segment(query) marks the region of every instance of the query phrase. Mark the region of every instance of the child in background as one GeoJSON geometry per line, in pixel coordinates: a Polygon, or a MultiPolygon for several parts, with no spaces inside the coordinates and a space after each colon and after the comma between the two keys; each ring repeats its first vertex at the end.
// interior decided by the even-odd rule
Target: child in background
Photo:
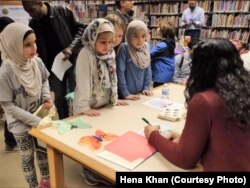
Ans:
{"type": "Polygon", "coordinates": [[[176,83],[180,84],[185,85],[190,73],[190,64],[192,60],[191,57],[192,51],[193,41],[191,41],[188,43],[188,47],[189,49],[185,53],[175,56],[175,70],[173,80],[176,83]]]}
{"type": "MultiPolygon", "coordinates": [[[[37,127],[42,119],[33,114],[42,103],[44,108],[48,109],[52,107],[53,103],[50,95],[50,91],[48,81],[49,72],[47,70],[41,59],[36,56],[36,37],[33,30],[29,27],[20,23],[11,23],[1,32],[0,39],[0,49],[3,62],[0,71],[0,103],[4,109],[9,131],[13,133],[20,151],[21,157],[22,169],[27,182],[31,188],[39,187],[34,162],[34,154],[35,150],[33,137],[27,133],[33,127],[37,127]]],[[[37,150],[36,153],[38,164],[42,178],[40,184],[41,188],[50,187],[47,154],[37,150]]]]}
{"type": "Polygon", "coordinates": [[[115,33],[115,39],[114,48],[115,52],[117,52],[122,41],[124,34],[126,31],[126,26],[119,16],[118,16],[114,14],[110,14],[105,17],[105,19],[106,19],[112,23],[114,27],[115,33]]]}
{"type": "Polygon", "coordinates": [[[153,94],[150,90],[151,79],[152,75],[151,73],[150,58],[150,53],[148,45],[145,41],[147,37],[148,31],[146,24],[140,20],[135,20],[130,22],[127,28],[126,37],[127,42],[122,44],[119,49],[117,56],[117,67],[118,85],[119,97],[124,99],[135,100],[141,99],[138,94],[142,92],[142,94],[149,96],[153,94]]]}
{"type": "Polygon", "coordinates": [[[246,70],[250,71],[250,57],[249,44],[241,42],[242,41],[236,40],[231,39],[230,41],[231,41],[239,52],[241,57],[243,61],[243,64],[246,70]]]}
{"type": "Polygon", "coordinates": [[[151,57],[152,77],[153,82],[153,87],[156,87],[162,85],[167,82],[171,82],[173,79],[175,67],[175,56],[174,52],[175,46],[175,27],[173,23],[167,19],[164,19],[160,22],[159,27],[159,33],[162,38],[162,40],[156,44],[156,46],[151,49],[150,53],[151,57]]]}

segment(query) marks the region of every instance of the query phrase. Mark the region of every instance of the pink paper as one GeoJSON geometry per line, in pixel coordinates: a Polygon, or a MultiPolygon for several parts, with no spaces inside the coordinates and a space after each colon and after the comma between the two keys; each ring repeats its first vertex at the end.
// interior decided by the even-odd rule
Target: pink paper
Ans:
{"type": "Polygon", "coordinates": [[[134,132],[130,131],[124,134],[114,141],[106,145],[105,147],[108,151],[113,153],[131,162],[139,158],[145,159],[154,153],[157,150],[150,145],[145,137],[138,134],[134,132]]]}

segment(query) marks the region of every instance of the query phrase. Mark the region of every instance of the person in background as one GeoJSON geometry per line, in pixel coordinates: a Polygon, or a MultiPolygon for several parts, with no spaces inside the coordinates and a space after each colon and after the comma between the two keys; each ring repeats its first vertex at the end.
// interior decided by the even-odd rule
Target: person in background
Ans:
{"type": "Polygon", "coordinates": [[[236,40],[232,39],[229,41],[231,41],[239,52],[244,64],[243,64],[246,69],[246,70],[250,71],[250,57],[249,44],[239,41],[241,40],[236,40]]]}
{"type": "Polygon", "coordinates": [[[167,160],[180,167],[186,169],[192,168],[200,161],[205,171],[250,171],[250,120],[250,99],[250,73],[244,69],[243,64],[238,51],[228,39],[217,38],[204,41],[200,41],[193,49],[193,58],[190,76],[187,82],[185,93],[187,108],[187,113],[185,125],[178,142],[173,134],[167,135],[164,137],[159,134],[159,126],[146,126],[144,131],[149,143],[159,151],[167,160]]]}
{"type": "Polygon", "coordinates": [[[63,6],[59,5],[53,5],[46,2],[38,1],[22,1],[23,7],[29,14],[32,18],[29,25],[34,31],[37,37],[38,54],[44,62],[46,67],[50,72],[49,82],[51,89],[54,93],[55,97],[55,103],[60,120],[69,116],[69,109],[67,101],[65,97],[68,92],[72,92],[75,88],[75,83],[74,68],[76,58],[82,46],[81,37],[84,31],[85,27],[84,25],[76,21],[73,14],[71,10],[63,6]],[[51,71],[52,65],[56,56],[59,52],[63,52],[65,56],[63,60],[69,59],[73,66],[67,70],[64,76],[62,81],[58,79],[56,75],[51,71]]]}
{"type": "Polygon", "coordinates": [[[146,43],[146,39],[148,34],[148,30],[146,25],[143,21],[139,20],[133,20],[128,26],[126,34],[126,43],[122,43],[117,54],[117,60],[116,58],[117,66],[118,86],[119,98],[132,100],[136,100],[140,99],[139,93],[149,96],[154,95],[150,90],[150,86],[152,78],[152,75],[150,63],[150,52],[148,44],[146,43]]]}
{"type": "Polygon", "coordinates": [[[151,49],[150,53],[151,57],[152,79],[154,83],[153,82],[153,87],[155,87],[165,84],[163,83],[171,82],[173,79],[175,67],[175,56],[174,52],[175,48],[175,28],[174,23],[168,20],[169,19],[164,19],[160,22],[159,27],[159,34],[162,39],[161,41],[156,44],[156,46],[151,49]]]}
{"type": "Polygon", "coordinates": [[[173,80],[173,82],[180,84],[185,85],[189,76],[190,72],[190,68],[191,64],[190,64],[192,60],[192,48],[193,46],[192,41],[188,43],[188,51],[184,52],[186,53],[179,54],[176,56],[175,57],[175,70],[173,80]]]}
{"type": "Polygon", "coordinates": [[[205,18],[204,9],[198,6],[197,4],[197,0],[189,0],[188,3],[189,7],[187,9],[186,8],[182,14],[181,21],[181,27],[185,28],[184,34],[184,38],[186,36],[191,36],[191,40],[193,44],[196,44],[199,40],[202,26],[206,25],[205,24],[205,18]]]}
{"type": "MultiPolygon", "coordinates": [[[[16,141],[12,133],[8,131],[7,123],[8,122],[4,121],[4,129],[5,145],[5,152],[19,151],[18,150],[18,149],[16,141]]],[[[0,34],[4,28],[9,24],[14,22],[14,20],[12,20],[12,19],[8,17],[3,16],[1,17],[0,18],[0,34]]],[[[0,107],[2,115],[4,112],[2,110],[1,105],[0,107]]],[[[2,61],[1,59],[1,55],[0,57],[0,67],[1,65],[2,61]]]]}
{"type": "Polygon", "coordinates": [[[126,26],[134,19],[127,13],[130,12],[132,10],[133,6],[133,1],[131,0],[122,0],[120,1],[116,1],[116,4],[117,8],[114,12],[114,14],[115,14],[120,17],[126,26]]]}
{"type": "Polygon", "coordinates": [[[244,52],[241,53],[241,57],[243,61],[244,64],[243,64],[246,70],[250,71],[250,57],[249,44],[242,44],[242,47],[245,49],[244,52]]]}
{"type": "Polygon", "coordinates": [[[124,34],[126,31],[126,26],[121,19],[117,15],[113,14],[109,14],[104,18],[106,19],[112,23],[114,27],[115,33],[115,41],[114,46],[113,46],[116,53],[117,53],[118,50],[123,38],[124,34]]]}
{"type": "Polygon", "coordinates": [[[29,27],[20,23],[11,23],[5,27],[0,36],[0,49],[3,63],[0,69],[0,103],[5,113],[9,131],[12,132],[14,136],[21,154],[21,163],[23,172],[27,182],[31,188],[39,187],[34,162],[34,152],[36,151],[36,155],[41,176],[40,186],[43,188],[49,187],[50,183],[49,178],[49,173],[47,155],[45,152],[37,151],[35,150],[33,137],[27,132],[32,128],[36,128],[42,122],[41,118],[33,114],[42,104],[44,108],[49,109],[53,106],[53,102],[50,93],[48,80],[49,74],[41,59],[37,57],[36,49],[37,51],[36,42],[36,37],[33,30],[29,27]]]}
{"type": "MultiPolygon", "coordinates": [[[[77,59],[76,66],[76,83],[75,96],[73,102],[73,112],[75,116],[80,114],[90,116],[97,116],[101,115],[97,108],[110,104],[114,105],[118,104],[123,105],[127,105],[127,102],[118,102],[117,99],[118,98],[117,91],[117,81],[115,59],[115,53],[113,49],[114,38],[115,36],[113,24],[107,20],[103,18],[99,18],[94,20],[89,24],[84,33],[82,39],[84,46],[80,52],[77,59]]],[[[82,174],[85,180],[88,185],[111,184],[88,169],[84,167],[83,168],[82,174]]]]}
{"type": "Polygon", "coordinates": [[[76,2],[68,0],[66,2],[65,0],[66,6],[67,8],[71,10],[73,14],[76,21],[78,22],[79,21],[79,17],[77,15],[75,8],[75,4],[74,3],[76,2]]]}

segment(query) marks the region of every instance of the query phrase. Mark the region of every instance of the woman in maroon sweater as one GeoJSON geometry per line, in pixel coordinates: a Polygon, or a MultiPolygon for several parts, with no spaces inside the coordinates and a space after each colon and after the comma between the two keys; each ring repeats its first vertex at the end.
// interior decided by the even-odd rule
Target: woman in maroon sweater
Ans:
{"type": "Polygon", "coordinates": [[[145,127],[145,134],[148,139],[150,144],[156,148],[167,160],[180,167],[186,169],[192,168],[200,161],[205,171],[250,171],[250,78],[250,74],[243,67],[243,63],[237,50],[228,39],[210,39],[209,40],[200,42],[193,48],[193,58],[190,76],[188,80],[185,92],[186,102],[188,108],[185,126],[181,136],[178,142],[171,141],[175,135],[171,135],[166,138],[160,135],[158,126],[149,126],[145,127]]]}

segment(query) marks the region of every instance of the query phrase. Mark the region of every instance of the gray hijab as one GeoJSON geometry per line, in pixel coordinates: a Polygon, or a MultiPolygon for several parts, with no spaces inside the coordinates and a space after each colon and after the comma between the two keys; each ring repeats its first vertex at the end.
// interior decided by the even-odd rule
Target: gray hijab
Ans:
{"type": "Polygon", "coordinates": [[[132,38],[133,34],[136,30],[141,29],[145,30],[146,33],[148,33],[148,30],[146,25],[143,21],[139,20],[132,20],[134,21],[130,22],[127,28],[126,35],[126,39],[128,44],[128,48],[129,54],[131,58],[133,63],[138,67],[142,69],[144,69],[148,67],[150,63],[150,51],[146,41],[143,47],[139,49],[134,48],[132,45],[132,38]]]}

